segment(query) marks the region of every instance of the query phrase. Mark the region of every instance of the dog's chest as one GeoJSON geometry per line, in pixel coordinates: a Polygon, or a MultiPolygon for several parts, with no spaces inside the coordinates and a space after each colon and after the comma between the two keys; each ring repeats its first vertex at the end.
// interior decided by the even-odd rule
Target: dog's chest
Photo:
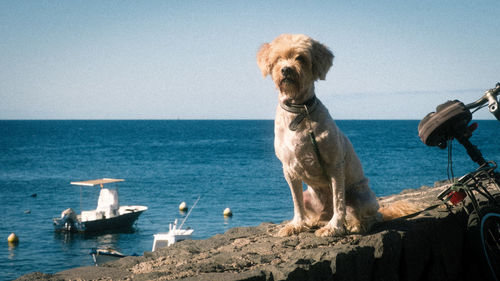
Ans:
{"type": "MultiPolygon", "coordinates": [[[[275,133],[275,151],[277,156],[283,164],[284,169],[299,176],[304,180],[323,180],[325,176],[315,151],[314,145],[311,140],[309,133],[305,130],[297,131],[291,131],[287,128],[278,128],[275,133]]],[[[316,137],[318,147],[321,147],[329,132],[322,132],[320,137],[316,137]]]]}

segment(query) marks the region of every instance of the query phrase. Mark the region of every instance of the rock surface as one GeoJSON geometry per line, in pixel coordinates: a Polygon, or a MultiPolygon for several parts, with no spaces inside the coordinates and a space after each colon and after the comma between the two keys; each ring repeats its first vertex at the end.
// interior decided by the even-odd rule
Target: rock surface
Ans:
{"type": "Polygon", "coordinates": [[[474,261],[469,258],[465,246],[465,231],[467,223],[467,215],[459,206],[448,210],[435,196],[445,188],[442,186],[433,188],[425,187],[378,199],[382,206],[403,200],[417,203],[424,207],[423,211],[398,219],[376,224],[369,234],[340,237],[321,238],[314,236],[313,231],[290,237],[281,238],[275,236],[282,225],[264,223],[256,227],[234,228],[224,233],[205,240],[183,241],[153,253],[147,252],[141,257],[127,257],[100,267],[81,267],[53,274],[33,273],[22,276],[19,280],[184,280],[188,281],[208,280],[227,281],[246,280],[250,281],[265,280],[441,280],[479,280],[474,270],[474,261]]]}

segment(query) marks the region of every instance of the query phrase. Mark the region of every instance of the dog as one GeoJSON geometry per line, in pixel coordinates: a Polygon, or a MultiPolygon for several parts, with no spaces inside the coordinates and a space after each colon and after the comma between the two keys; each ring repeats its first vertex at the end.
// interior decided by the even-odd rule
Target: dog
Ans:
{"type": "Polygon", "coordinates": [[[290,188],[294,206],[294,218],[279,230],[278,236],[289,236],[303,232],[315,227],[320,227],[315,232],[315,236],[340,236],[350,233],[362,233],[368,231],[374,223],[382,220],[376,196],[369,186],[360,161],[350,141],[339,129],[326,108],[316,96],[314,85],[315,81],[325,79],[334,59],[332,52],[324,45],[306,35],[300,34],[282,34],[269,43],[262,44],[257,54],[257,63],[264,77],[270,75],[278,91],[278,105],[276,110],[274,147],[276,155],[282,163],[284,176],[290,188]],[[307,189],[303,191],[303,183],[307,184],[307,189]]]}

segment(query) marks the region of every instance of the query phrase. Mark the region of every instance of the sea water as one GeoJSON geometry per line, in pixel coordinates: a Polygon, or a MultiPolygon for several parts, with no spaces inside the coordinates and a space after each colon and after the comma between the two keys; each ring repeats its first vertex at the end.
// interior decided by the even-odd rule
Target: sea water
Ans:
{"type": "MultiPolygon", "coordinates": [[[[110,247],[125,254],[141,254],[152,249],[153,234],[168,231],[168,224],[186,215],[178,211],[179,204],[184,201],[190,206],[200,197],[202,197],[184,225],[194,229],[193,239],[204,239],[238,226],[255,226],[263,222],[279,223],[293,217],[293,206],[289,189],[282,175],[282,165],[274,155],[273,140],[273,120],[203,121],[163,120],[145,121],[0,121],[0,238],[5,242],[0,242],[0,280],[12,279],[33,271],[52,273],[74,267],[92,265],[91,248],[110,247]],[[104,177],[126,179],[118,185],[121,205],[145,205],[149,208],[139,219],[131,232],[99,235],[61,234],[53,232],[52,217],[59,217],[63,210],[70,207],[77,211],[94,209],[97,203],[98,187],[81,187],[70,185],[71,181],[91,180],[104,177]],[[6,238],[14,231],[21,240],[17,246],[9,245],[6,238]],[[233,218],[225,218],[222,214],[226,207],[232,208],[233,218]]],[[[418,121],[373,121],[340,120],[336,123],[350,139],[361,161],[372,188],[378,196],[390,195],[409,188],[418,188],[447,178],[448,151],[433,147],[427,147],[420,141],[417,131],[418,121]]],[[[470,140],[481,149],[486,159],[500,161],[500,121],[478,121],[479,128],[470,140]]],[[[476,167],[456,141],[453,150],[453,167],[456,176],[468,172],[476,167]]]]}

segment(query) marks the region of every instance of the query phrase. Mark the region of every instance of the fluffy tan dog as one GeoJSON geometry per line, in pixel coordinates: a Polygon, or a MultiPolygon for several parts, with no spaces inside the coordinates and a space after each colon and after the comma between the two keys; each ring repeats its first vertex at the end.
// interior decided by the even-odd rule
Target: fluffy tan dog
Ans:
{"type": "Polygon", "coordinates": [[[282,34],[269,43],[263,44],[257,55],[257,63],[264,77],[270,74],[278,90],[279,104],[276,111],[275,126],[275,151],[283,166],[284,176],[291,189],[294,206],[294,218],[278,232],[279,236],[288,236],[307,230],[313,226],[323,226],[314,233],[318,236],[330,236],[343,235],[348,232],[362,232],[367,230],[377,221],[382,220],[382,216],[378,211],[379,207],[374,193],[369,187],[360,162],[348,138],[339,130],[327,109],[315,95],[314,82],[319,79],[324,80],[333,60],[334,56],[327,47],[305,35],[297,34],[282,34]],[[307,190],[303,192],[303,183],[307,184],[307,190]]]}

